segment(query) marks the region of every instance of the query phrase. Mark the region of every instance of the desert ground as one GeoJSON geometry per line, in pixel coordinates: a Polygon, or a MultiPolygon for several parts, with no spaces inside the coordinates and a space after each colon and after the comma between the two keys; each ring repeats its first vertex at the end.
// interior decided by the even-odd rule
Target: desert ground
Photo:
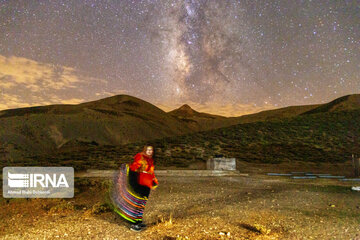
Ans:
{"type": "MultiPolygon", "coordinates": [[[[151,192],[144,214],[144,220],[148,225],[147,229],[139,233],[132,232],[117,214],[112,211],[106,196],[110,178],[94,178],[84,177],[75,179],[75,197],[71,199],[0,199],[0,239],[355,239],[360,239],[360,192],[352,191],[351,186],[360,185],[360,182],[344,182],[337,179],[293,179],[282,176],[267,176],[266,172],[272,170],[267,164],[261,166],[248,167],[248,176],[201,177],[197,176],[158,176],[160,186],[151,192]]],[[[326,169],[334,173],[341,168],[326,169]]]]}

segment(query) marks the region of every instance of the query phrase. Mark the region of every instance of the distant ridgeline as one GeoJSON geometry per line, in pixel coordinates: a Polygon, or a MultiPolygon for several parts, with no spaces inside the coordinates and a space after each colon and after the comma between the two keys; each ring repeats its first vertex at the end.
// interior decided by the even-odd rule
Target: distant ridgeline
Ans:
{"type": "MultiPolygon", "coordinates": [[[[109,101],[109,99],[97,100],[95,109],[103,109],[95,112],[87,109],[94,108],[94,103],[82,112],[86,111],[101,119],[94,123],[91,116],[81,115],[82,131],[74,129],[70,135],[65,128],[55,124],[58,120],[53,112],[44,116],[44,112],[36,114],[23,116],[22,125],[19,116],[8,116],[2,118],[0,113],[0,158],[3,166],[28,165],[52,165],[73,166],[76,170],[92,168],[105,169],[118,167],[122,162],[130,162],[135,154],[140,151],[145,143],[155,145],[155,159],[158,166],[173,166],[185,168],[194,164],[205,164],[206,160],[216,155],[222,155],[229,158],[234,157],[239,160],[253,162],[274,163],[294,161],[329,162],[342,162],[350,160],[353,153],[360,155],[360,94],[355,94],[342,97],[326,104],[301,106],[294,106],[233,118],[229,118],[197,112],[193,110],[187,105],[168,113],[157,108],[154,115],[151,111],[142,111],[143,101],[129,96],[116,98],[128,101],[133,101],[133,106],[126,105],[126,110],[117,105],[110,110],[109,105],[99,101],[109,101]],[[42,135],[51,134],[52,142],[60,143],[50,152],[46,151],[26,155],[15,141],[27,143],[32,138],[41,139],[34,129],[39,128],[39,125],[24,122],[24,118],[36,123],[35,119],[40,119],[53,127],[42,135]],[[16,117],[19,124],[8,132],[3,126],[2,121],[16,117]],[[155,131],[157,135],[153,138],[130,138],[135,134],[150,136],[155,131]],[[80,134],[82,138],[74,138],[70,141],[64,141],[72,134],[80,134]],[[108,122],[124,119],[124,123],[111,124],[107,125],[108,122]],[[106,137],[122,144],[106,143],[106,137]],[[197,127],[206,124],[208,129],[197,127]],[[121,113],[123,118],[117,119],[121,113]],[[108,132],[103,134],[103,128],[108,132]],[[11,136],[11,131],[17,133],[11,136]],[[20,133],[15,129],[22,129],[20,133]],[[118,131],[117,136],[113,131],[118,131]]],[[[70,121],[67,114],[62,114],[63,125],[70,121]]],[[[153,104],[146,107],[156,108],[153,104]]],[[[71,114],[77,114],[72,109],[71,114]]]]}

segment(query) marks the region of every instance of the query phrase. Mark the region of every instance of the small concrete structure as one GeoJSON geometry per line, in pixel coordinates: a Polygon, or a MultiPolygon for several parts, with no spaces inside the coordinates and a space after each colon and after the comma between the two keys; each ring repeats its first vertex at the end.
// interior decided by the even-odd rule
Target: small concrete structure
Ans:
{"type": "Polygon", "coordinates": [[[236,159],[234,158],[229,158],[219,157],[221,158],[216,158],[208,159],[207,162],[207,170],[236,170],[236,159]]]}

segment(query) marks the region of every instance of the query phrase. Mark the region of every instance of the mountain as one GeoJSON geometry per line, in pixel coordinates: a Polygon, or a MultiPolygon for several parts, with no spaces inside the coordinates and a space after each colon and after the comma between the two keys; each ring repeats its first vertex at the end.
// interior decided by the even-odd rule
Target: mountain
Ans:
{"type": "Polygon", "coordinates": [[[235,119],[237,119],[239,123],[248,123],[262,121],[278,120],[284,118],[290,118],[295,117],[305,112],[307,112],[319,106],[321,106],[321,104],[317,104],[315,105],[291,106],[290,106],[278,109],[262,111],[257,113],[235,117],[235,119]]]}
{"type": "Polygon", "coordinates": [[[191,117],[208,118],[212,118],[210,119],[219,118],[225,118],[225,117],[217,115],[214,115],[206,113],[201,113],[194,110],[189,106],[189,105],[185,104],[180,107],[179,108],[169,112],[170,116],[171,115],[182,117],[191,117]]]}
{"type": "MultiPolygon", "coordinates": [[[[285,136],[284,146],[292,142],[294,137],[303,146],[302,140],[298,135],[310,134],[307,139],[315,137],[306,130],[319,131],[327,120],[332,127],[347,123],[351,125],[357,117],[356,113],[360,108],[360,93],[342,97],[325,104],[294,106],[279,109],[264,111],[254,114],[230,118],[221,116],[198,112],[186,104],[177,109],[167,113],[153,105],[138,98],[127,95],[119,95],[98,100],[74,105],[53,105],[11,109],[0,111],[0,163],[9,165],[38,163],[39,155],[47,156],[43,159],[44,165],[51,160],[53,164],[62,163],[76,164],[90,168],[94,161],[107,164],[110,159],[128,158],[127,149],[131,152],[141,144],[152,141],[162,141],[166,145],[169,140],[168,146],[179,141],[184,141],[181,146],[202,144],[198,148],[202,151],[200,155],[204,158],[205,146],[211,149],[214,145],[218,150],[229,155],[231,151],[240,151],[233,148],[239,146],[236,141],[242,141],[250,146],[256,145],[258,140],[250,141],[252,135],[258,137],[272,146],[278,140],[275,133],[281,132],[285,136]],[[311,122],[302,129],[296,129],[289,132],[286,127],[296,123],[300,119],[311,122]],[[341,116],[344,112],[354,114],[352,119],[346,119],[347,115],[341,116]],[[210,140],[214,132],[217,140],[210,140]],[[231,138],[226,140],[226,136],[234,136],[235,140],[231,138]],[[211,135],[200,135],[200,131],[211,135]],[[238,129],[248,129],[238,133],[238,129]],[[217,135],[224,132],[225,136],[217,135]],[[341,122],[339,117],[345,117],[341,122]],[[280,124],[285,124],[283,130],[280,124]],[[233,149],[225,152],[226,148],[233,149]],[[92,150],[94,154],[89,157],[92,150]]],[[[260,143],[256,149],[261,152],[263,148],[260,143]]],[[[242,146],[243,151],[254,151],[242,146]]],[[[333,137],[342,143],[343,138],[333,137]]],[[[178,147],[176,151],[181,152],[182,147],[178,147]]],[[[273,149],[283,149],[278,146],[273,149]]],[[[198,155],[194,159],[201,159],[198,155]]],[[[326,130],[324,134],[330,135],[326,130]]],[[[357,124],[353,129],[357,130],[357,124]]],[[[193,150],[189,150],[184,156],[193,150]]]]}
{"type": "Polygon", "coordinates": [[[290,106],[282,108],[262,111],[257,113],[245,115],[237,117],[226,117],[198,112],[192,109],[189,105],[185,104],[179,108],[167,113],[189,124],[192,129],[196,131],[201,130],[208,130],[216,128],[224,127],[242,123],[248,123],[262,121],[268,121],[279,120],[285,118],[291,118],[305,114],[311,114],[320,112],[353,110],[360,108],[360,94],[353,94],[351,95],[347,95],[336,99],[328,103],[324,104],[303,105],[297,106],[290,106]]]}
{"type": "Polygon", "coordinates": [[[194,132],[208,130],[216,128],[228,126],[239,123],[239,120],[236,118],[230,118],[222,116],[199,112],[196,111],[186,104],[185,104],[177,109],[168,112],[168,114],[178,119],[191,128],[194,132]]]}
{"type": "MultiPolygon", "coordinates": [[[[360,157],[360,112],[359,95],[350,95],[319,106],[303,106],[271,111],[265,116],[281,116],[282,110],[288,117],[292,112],[293,117],[275,118],[270,121],[254,121],[206,131],[198,132],[177,137],[171,137],[151,142],[159,152],[156,156],[158,166],[166,167],[176,167],[187,168],[197,166],[204,166],[207,159],[217,155],[222,155],[226,157],[234,157],[238,160],[261,163],[277,163],[282,162],[293,165],[295,161],[319,163],[324,162],[337,164],[352,160],[352,153],[360,157]]],[[[132,149],[140,148],[143,143],[136,143],[132,149]]],[[[131,156],[131,149],[122,154],[131,156]]]]}
{"type": "Polygon", "coordinates": [[[238,123],[246,123],[262,121],[279,120],[285,118],[292,118],[297,116],[310,114],[339,111],[345,111],[359,109],[360,107],[360,94],[350,94],[352,95],[347,95],[336,99],[328,103],[322,104],[292,106],[271,110],[262,111],[257,113],[235,117],[238,123]]]}
{"type": "Polygon", "coordinates": [[[308,114],[323,113],[327,112],[344,111],[359,109],[360,107],[360,94],[354,94],[350,95],[347,95],[336,99],[328,103],[324,104],[321,105],[315,108],[300,114],[308,114]]]}
{"type": "Polygon", "coordinates": [[[107,98],[75,105],[54,105],[24,108],[4,110],[0,112],[0,143],[4,151],[11,152],[14,159],[24,158],[24,154],[40,154],[64,148],[70,148],[85,145],[119,145],[131,142],[184,134],[192,132],[192,130],[176,118],[172,117],[162,110],[151,104],[138,98],[126,95],[119,95],[107,98]]]}

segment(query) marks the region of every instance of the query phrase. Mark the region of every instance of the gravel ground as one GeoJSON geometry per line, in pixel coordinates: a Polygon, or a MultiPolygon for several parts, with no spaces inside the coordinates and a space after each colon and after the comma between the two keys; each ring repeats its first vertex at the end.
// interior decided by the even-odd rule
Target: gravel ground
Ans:
{"type": "Polygon", "coordinates": [[[360,192],[354,192],[350,190],[352,183],[339,181],[335,179],[297,180],[284,177],[267,176],[263,174],[251,174],[247,177],[242,176],[220,177],[181,177],[159,176],[160,185],[157,189],[152,191],[144,213],[144,221],[148,224],[148,228],[140,233],[131,232],[121,218],[104,206],[106,185],[100,184],[107,179],[98,178],[84,180],[83,188],[76,190],[74,199],[0,199],[1,208],[0,213],[0,239],[355,239],[360,240],[360,192]]]}

